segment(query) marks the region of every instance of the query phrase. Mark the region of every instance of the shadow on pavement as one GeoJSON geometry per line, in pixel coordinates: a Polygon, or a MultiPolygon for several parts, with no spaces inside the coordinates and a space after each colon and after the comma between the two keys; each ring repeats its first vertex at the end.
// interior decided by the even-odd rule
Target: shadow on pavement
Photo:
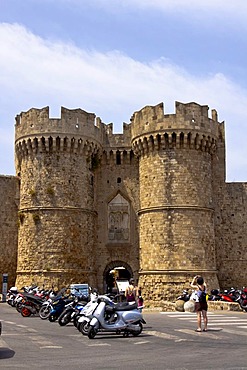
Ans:
{"type": "Polygon", "coordinates": [[[2,347],[1,349],[0,347],[0,359],[5,359],[14,357],[15,353],[15,351],[13,351],[13,350],[6,347],[7,348],[2,347]]]}

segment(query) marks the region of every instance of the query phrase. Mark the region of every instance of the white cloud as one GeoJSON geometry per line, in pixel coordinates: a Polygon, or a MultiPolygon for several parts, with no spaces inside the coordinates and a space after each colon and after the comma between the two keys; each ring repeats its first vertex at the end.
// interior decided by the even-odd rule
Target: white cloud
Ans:
{"type": "MultiPolygon", "coordinates": [[[[15,115],[32,107],[41,107],[49,105],[52,116],[57,116],[61,105],[71,109],[78,107],[100,116],[105,123],[114,121],[116,131],[122,130],[122,121],[128,122],[132,113],[146,105],[155,105],[164,100],[167,113],[173,113],[176,100],[186,103],[192,101],[203,105],[207,104],[218,111],[220,120],[226,120],[226,125],[228,137],[228,179],[244,180],[247,154],[243,132],[247,133],[247,91],[236,85],[225,76],[221,74],[202,76],[198,78],[189,74],[183,69],[163,59],[147,64],[136,61],[116,50],[104,55],[94,50],[86,51],[69,44],[53,43],[36,36],[20,25],[1,24],[0,29],[0,67],[1,71],[0,86],[2,92],[1,103],[2,114],[1,122],[8,122],[4,127],[11,137],[13,129],[15,115]]],[[[6,134],[1,133],[0,142],[6,141],[6,134]]],[[[13,146],[9,149],[13,151],[13,146]]]]}

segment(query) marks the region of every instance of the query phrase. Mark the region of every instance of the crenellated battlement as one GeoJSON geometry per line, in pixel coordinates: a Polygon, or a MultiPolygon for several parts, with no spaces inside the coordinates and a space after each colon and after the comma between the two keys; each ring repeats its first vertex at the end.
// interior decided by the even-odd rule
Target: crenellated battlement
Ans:
{"type": "Polygon", "coordinates": [[[212,118],[208,118],[208,106],[201,106],[197,103],[193,103],[184,104],[176,101],[176,110],[175,114],[164,114],[164,109],[163,102],[155,106],[147,106],[139,111],[135,112],[131,118],[132,128],[132,140],[136,140],[137,138],[147,134],[155,136],[158,134],[167,133],[171,133],[176,132],[177,136],[182,132],[185,136],[189,134],[198,133],[205,136],[209,136],[215,139],[218,138],[219,124],[216,110],[212,110],[212,118]]]}
{"type": "Polygon", "coordinates": [[[50,137],[52,136],[46,137],[43,136],[39,138],[35,137],[33,138],[19,140],[16,144],[15,150],[17,159],[21,160],[20,159],[28,156],[33,157],[39,153],[45,153],[49,154],[56,153],[64,153],[66,152],[71,154],[84,155],[87,157],[98,154],[100,155],[101,150],[101,146],[98,145],[98,143],[92,140],[75,139],[73,136],[72,138],[57,136],[56,138],[50,137]]]}
{"type": "Polygon", "coordinates": [[[178,149],[192,149],[199,150],[213,154],[216,149],[216,140],[210,136],[206,136],[202,134],[194,133],[186,133],[182,132],[178,133],[172,132],[167,132],[162,135],[158,134],[154,136],[152,135],[146,135],[134,140],[132,144],[134,153],[138,156],[142,156],[155,151],[177,148],[178,149]]]}
{"type": "Polygon", "coordinates": [[[71,110],[63,107],[61,107],[61,118],[49,118],[49,106],[41,109],[33,108],[16,116],[15,135],[16,141],[21,139],[27,136],[32,137],[38,137],[42,136],[46,137],[59,135],[60,136],[74,137],[81,136],[91,138],[102,143],[105,133],[104,125],[101,121],[94,113],[88,113],[81,109],[75,109],[71,110]]]}

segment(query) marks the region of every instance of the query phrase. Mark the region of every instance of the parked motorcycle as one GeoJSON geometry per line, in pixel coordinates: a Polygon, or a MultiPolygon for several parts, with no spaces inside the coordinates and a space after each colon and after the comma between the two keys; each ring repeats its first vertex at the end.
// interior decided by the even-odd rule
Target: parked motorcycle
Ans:
{"type": "Polygon", "coordinates": [[[226,289],[221,293],[219,293],[220,296],[222,301],[231,302],[235,302],[237,298],[236,290],[233,288],[229,288],[231,289],[226,289]]]}
{"type": "Polygon", "coordinates": [[[87,303],[86,301],[80,301],[80,299],[79,297],[75,297],[73,301],[66,306],[66,307],[60,315],[58,319],[58,322],[60,326],[64,326],[66,325],[74,319],[76,315],[80,313],[84,308],[87,303]]]}
{"type": "Polygon", "coordinates": [[[63,312],[67,305],[73,301],[73,299],[67,295],[67,296],[64,295],[67,289],[68,288],[63,288],[57,295],[53,301],[52,300],[52,305],[48,318],[50,322],[52,322],[56,321],[61,314],[63,312]]]}
{"type": "Polygon", "coordinates": [[[16,298],[15,301],[17,311],[21,313],[21,315],[25,317],[29,317],[30,315],[39,313],[40,309],[42,306],[44,302],[46,302],[49,297],[53,294],[53,289],[49,290],[41,289],[40,288],[36,286],[35,287],[31,286],[33,287],[27,287],[21,288],[25,291],[23,293],[19,293],[16,298]]]}
{"type": "Polygon", "coordinates": [[[232,302],[238,303],[243,310],[247,312],[247,288],[240,289],[236,289],[232,288],[230,289],[226,289],[222,292],[216,289],[212,290],[209,299],[211,301],[222,301],[231,303],[232,302]]]}
{"type": "Polygon", "coordinates": [[[32,314],[34,315],[38,313],[44,301],[43,299],[39,297],[35,297],[35,296],[30,294],[26,294],[25,296],[25,300],[22,304],[20,311],[22,316],[24,317],[28,317],[32,315],[32,314]]]}
{"type": "Polygon", "coordinates": [[[244,289],[237,290],[235,294],[236,294],[237,298],[236,298],[235,302],[239,303],[240,307],[245,311],[247,312],[247,288],[242,288],[244,289]]]}
{"type": "Polygon", "coordinates": [[[21,288],[21,291],[18,291],[17,287],[11,287],[8,291],[6,297],[6,299],[7,303],[13,307],[16,307],[17,311],[20,312],[20,308],[22,303],[25,301],[24,296],[25,293],[33,293],[33,286],[27,286],[21,288]]]}
{"type": "Polygon", "coordinates": [[[138,309],[136,303],[132,304],[127,303],[123,304],[118,304],[114,305],[110,298],[105,296],[97,301],[98,304],[96,308],[93,313],[93,317],[90,321],[88,331],[88,338],[93,339],[99,331],[114,332],[118,334],[123,333],[124,336],[128,336],[130,333],[134,336],[138,336],[143,331],[143,326],[146,322],[143,318],[142,314],[138,309]]]}
{"type": "Polygon", "coordinates": [[[15,306],[15,299],[18,294],[18,290],[17,287],[11,287],[8,291],[6,295],[6,302],[13,307],[15,306]]]}
{"type": "Polygon", "coordinates": [[[221,300],[220,291],[217,289],[212,289],[209,295],[208,300],[209,301],[219,301],[221,300]]]}
{"type": "Polygon", "coordinates": [[[17,311],[20,313],[24,303],[26,302],[26,298],[24,294],[25,293],[18,293],[16,297],[14,302],[14,306],[15,306],[17,311]]]}
{"type": "Polygon", "coordinates": [[[176,300],[181,300],[185,302],[189,301],[191,296],[191,295],[188,290],[183,290],[182,294],[177,297],[176,300]]]}
{"type": "Polygon", "coordinates": [[[57,298],[57,294],[52,290],[50,294],[49,295],[48,299],[45,300],[40,308],[39,313],[40,318],[43,320],[44,320],[48,319],[50,314],[53,307],[52,305],[54,300],[58,299],[57,298]]]}

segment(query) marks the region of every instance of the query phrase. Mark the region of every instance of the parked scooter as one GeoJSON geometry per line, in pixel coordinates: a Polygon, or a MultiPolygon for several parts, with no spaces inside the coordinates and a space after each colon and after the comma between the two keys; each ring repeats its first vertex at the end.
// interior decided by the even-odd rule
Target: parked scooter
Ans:
{"type": "Polygon", "coordinates": [[[97,308],[98,304],[98,299],[100,299],[106,296],[98,296],[95,291],[94,293],[91,293],[90,300],[81,311],[75,318],[74,320],[74,324],[80,332],[84,335],[88,335],[88,331],[90,322],[93,316],[93,311],[97,308]]]}
{"type": "Polygon", "coordinates": [[[134,336],[138,336],[143,331],[143,326],[146,322],[143,318],[142,313],[138,309],[136,303],[132,304],[127,303],[123,304],[114,304],[107,296],[103,296],[105,297],[97,300],[98,304],[96,308],[93,313],[93,318],[90,320],[88,332],[88,338],[93,339],[99,331],[114,332],[118,334],[123,333],[124,336],[128,336],[130,333],[134,336]]]}

